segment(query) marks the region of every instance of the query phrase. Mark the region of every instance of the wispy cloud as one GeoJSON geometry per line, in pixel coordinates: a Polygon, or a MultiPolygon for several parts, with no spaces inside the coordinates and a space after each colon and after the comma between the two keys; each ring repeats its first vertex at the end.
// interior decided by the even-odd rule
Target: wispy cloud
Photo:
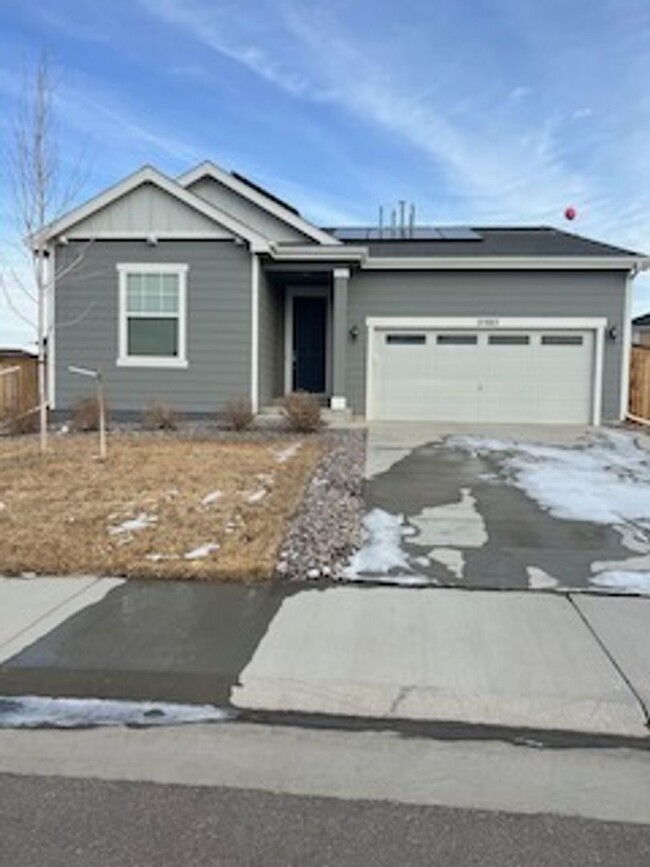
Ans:
{"type": "MultiPolygon", "coordinates": [[[[512,84],[498,92],[477,65],[469,75],[467,55],[454,59],[464,46],[447,46],[434,31],[421,42],[409,33],[413,56],[396,56],[394,41],[362,31],[345,17],[349,8],[338,3],[334,8],[319,3],[272,0],[245,6],[199,0],[140,0],[152,15],[174,26],[223,57],[229,58],[288,96],[304,102],[326,99],[333,105],[401,141],[426,158],[446,208],[463,207],[473,219],[557,221],[564,205],[578,199],[588,230],[602,233],[616,227],[620,239],[637,235],[631,224],[650,208],[650,194],[637,190],[634,206],[619,200],[611,182],[611,170],[599,153],[621,156],[626,165],[617,167],[621,176],[629,175],[628,157],[637,165],[641,152],[634,135],[615,125],[599,129],[597,142],[591,132],[577,137],[572,123],[590,120],[598,110],[591,105],[566,108],[567,76],[573,65],[572,83],[578,98],[590,96],[589,80],[598,71],[598,58],[583,53],[577,70],[571,55],[584,45],[583,19],[577,13],[543,26],[555,16],[543,13],[533,4],[502,0],[496,3],[492,22],[504,28],[500,38],[509,39],[513,58],[518,50],[529,57],[526,79],[535,73],[540,85],[512,84]],[[566,45],[549,60],[549,39],[558,40],[563,28],[567,31],[566,45]]],[[[642,7],[632,2],[630,17],[643,15],[642,7]]],[[[650,135],[650,111],[645,111],[643,130],[650,135]]],[[[650,189],[650,167],[641,169],[650,189]]],[[[420,183],[428,183],[425,169],[420,183]]]]}
{"type": "MultiPolygon", "coordinates": [[[[391,66],[381,44],[373,44],[344,29],[328,11],[312,4],[275,3],[265,7],[273,15],[274,29],[282,31],[282,63],[272,59],[278,45],[267,42],[267,20],[258,5],[249,11],[239,8],[235,16],[224,3],[182,2],[171,0],[141,0],[150,13],[185,31],[221,55],[234,60],[291,96],[306,100],[327,98],[355,116],[371,122],[420,151],[446,179],[448,187],[472,200],[472,208],[480,216],[521,213],[523,201],[532,219],[548,219],[569,192],[587,193],[584,179],[564,166],[558,156],[552,118],[541,127],[532,124],[524,136],[517,127],[515,113],[505,104],[493,111],[490,124],[470,113],[460,117],[451,111],[461,94],[449,90],[435,98],[428,88],[423,96],[395,66],[391,66]]],[[[521,102],[530,90],[520,85],[511,92],[515,103],[521,102]]],[[[437,70],[432,51],[430,75],[435,77],[437,70]]]]}
{"type": "Polygon", "coordinates": [[[141,5],[153,15],[172,25],[181,27],[194,37],[222,55],[243,66],[270,83],[295,96],[309,95],[314,98],[313,84],[299,71],[293,69],[283,58],[283,53],[261,45],[265,26],[258,27],[261,16],[249,13],[239,4],[205,4],[191,0],[181,3],[171,0],[141,0],[141,5]],[[233,27],[233,21],[237,21],[237,26],[233,27]]]}

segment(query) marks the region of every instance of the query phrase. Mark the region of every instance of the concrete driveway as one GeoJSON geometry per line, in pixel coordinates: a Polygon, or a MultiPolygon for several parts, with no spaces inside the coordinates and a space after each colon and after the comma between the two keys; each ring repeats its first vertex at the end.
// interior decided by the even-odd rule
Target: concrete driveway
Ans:
{"type": "Polygon", "coordinates": [[[371,423],[368,438],[366,497],[367,545],[355,558],[348,576],[355,579],[398,580],[402,583],[509,589],[599,589],[617,592],[650,593],[650,454],[645,436],[616,430],[555,427],[492,426],[479,431],[463,426],[402,423],[371,423]]]}

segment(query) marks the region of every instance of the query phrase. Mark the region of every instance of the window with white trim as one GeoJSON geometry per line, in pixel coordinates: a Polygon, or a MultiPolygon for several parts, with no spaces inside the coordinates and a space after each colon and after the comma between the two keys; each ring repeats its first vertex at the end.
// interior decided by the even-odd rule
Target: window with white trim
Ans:
{"type": "Polygon", "coordinates": [[[118,364],[133,366],[187,367],[186,348],[186,320],[187,264],[137,264],[118,264],[119,280],[119,351],[118,364]]]}

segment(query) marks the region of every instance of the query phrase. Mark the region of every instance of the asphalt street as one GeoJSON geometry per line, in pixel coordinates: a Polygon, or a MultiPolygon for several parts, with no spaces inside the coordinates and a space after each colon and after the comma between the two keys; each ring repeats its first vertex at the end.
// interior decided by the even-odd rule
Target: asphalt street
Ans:
{"type": "Polygon", "coordinates": [[[441,865],[495,867],[561,867],[601,865],[636,867],[650,862],[650,827],[548,816],[523,816],[446,808],[277,794],[231,789],[2,775],[0,779],[0,864],[6,867],[123,867],[128,864],[140,867],[214,867],[218,865],[290,865],[316,867],[394,867],[398,865],[441,865]]]}

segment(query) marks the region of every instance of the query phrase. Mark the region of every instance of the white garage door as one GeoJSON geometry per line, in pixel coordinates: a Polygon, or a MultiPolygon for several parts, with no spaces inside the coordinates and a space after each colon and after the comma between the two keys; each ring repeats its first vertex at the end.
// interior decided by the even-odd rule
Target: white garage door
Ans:
{"type": "Polygon", "coordinates": [[[540,330],[491,332],[472,330],[417,329],[401,330],[379,329],[374,331],[372,354],[371,412],[373,418],[385,420],[429,420],[469,422],[591,423],[592,413],[594,340],[592,331],[540,330]]]}

